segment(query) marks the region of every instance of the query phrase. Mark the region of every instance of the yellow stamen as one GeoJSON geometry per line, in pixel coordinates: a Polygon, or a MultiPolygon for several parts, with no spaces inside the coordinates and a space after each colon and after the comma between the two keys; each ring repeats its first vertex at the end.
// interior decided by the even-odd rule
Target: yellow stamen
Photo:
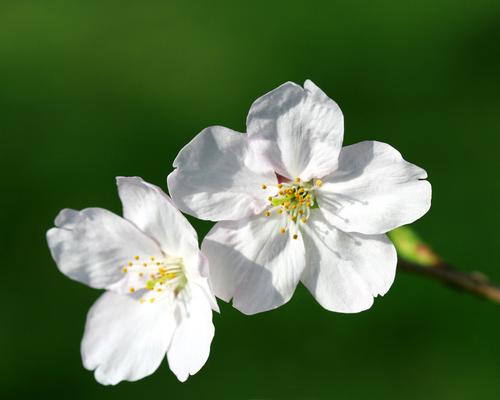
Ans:
{"type": "Polygon", "coordinates": [[[287,231],[286,230],[285,228],[280,228],[280,233],[283,234],[287,231]]]}
{"type": "Polygon", "coordinates": [[[139,260],[140,257],[139,256],[135,256],[134,258],[135,260],[139,260]]]}
{"type": "Polygon", "coordinates": [[[131,287],[130,290],[131,293],[134,293],[135,292],[135,288],[131,287]]]}
{"type": "Polygon", "coordinates": [[[301,181],[302,180],[298,177],[296,177],[295,179],[295,183],[296,181],[297,183],[301,181]]]}
{"type": "Polygon", "coordinates": [[[267,209],[264,214],[266,217],[269,217],[271,214],[267,209]]]}
{"type": "Polygon", "coordinates": [[[298,235],[296,234],[295,235],[294,233],[293,238],[295,241],[298,237],[298,235]]]}
{"type": "Polygon", "coordinates": [[[283,186],[283,184],[279,183],[278,186],[278,187],[280,190],[283,186]]]}
{"type": "Polygon", "coordinates": [[[127,273],[128,271],[129,270],[125,267],[125,269],[124,267],[122,271],[124,272],[122,273],[127,273]]]}
{"type": "Polygon", "coordinates": [[[320,179],[317,179],[315,183],[315,184],[317,187],[321,187],[323,183],[320,179]]]}
{"type": "Polygon", "coordinates": [[[262,183],[261,187],[263,190],[267,189],[267,185],[263,184],[262,183]]]}

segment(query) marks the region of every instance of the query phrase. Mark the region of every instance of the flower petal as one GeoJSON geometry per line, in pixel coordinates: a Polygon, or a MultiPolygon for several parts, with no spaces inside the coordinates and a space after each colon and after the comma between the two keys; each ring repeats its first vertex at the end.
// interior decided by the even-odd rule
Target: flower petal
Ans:
{"type": "Polygon", "coordinates": [[[360,312],[371,307],[374,296],[383,295],[387,292],[394,280],[397,261],[396,251],[391,241],[384,235],[374,235],[350,234],[342,232],[331,225],[322,214],[320,210],[316,210],[304,228],[304,241],[306,248],[307,265],[302,276],[301,280],[321,305],[331,311],[350,313],[360,312]]]}
{"type": "Polygon", "coordinates": [[[212,322],[212,310],[204,292],[199,288],[191,285],[189,294],[190,298],[186,304],[186,310],[174,335],[167,354],[170,369],[174,372],[178,379],[183,382],[191,375],[193,375],[199,371],[207,361],[210,351],[210,347],[214,334],[214,326],[212,322]]]}
{"type": "Polygon", "coordinates": [[[256,216],[249,219],[238,221],[228,221],[217,223],[207,235],[202,243],[202,250],[209,260],[210,264],[210,279],[216,296],[226,301],[233,299],[233,306],[246,314],[253,314],[273,309],[282,305],[291,298],[305,264],[303,243],[301,237],[296,240],[291,239],[292,234],[288,230],[284,235],[279,232],[281,220],[277,217],[256,216]]]}
{"type": "Polygon", "coordinates": [[[247,131],[252,144],[258,152],[263,153],[265,157],[272,161],[276,172],[291,179],[298,177],[305,181],[325,176],[336,168],[338,156],[342,145],[343,137],[343,115],[338,105],[323,92],[312,82],[307,80],[303,88],[291,82],[286,83],[256,100],[252,105],[247,120],[247,131]]]}
{"type": "Polygon", "coordinates": [[[100,384],[113,385],[123,380],[135,381],[151,374],[158,368],[166,353],[176,326],[172,304],[166,301],[141,304],[135,299],[129,296],[118,295],[112,292],[105,292],[90,309],[87,318],[84,335],[81,346],[82,357],[85,368],[95,371],[95,378],[100,384]]]}
{"type": "Polygon", "coordinates": [[[266,198],[271,194],[261,188],[262,184],[271,184],[276,183],[276,176],[270,167],[255,162],[254,156],[249,150],[247,136],[223,127],[211,127],[204,130],[181,150],[174,162],[176,169],[168,177],[168,183],[169,191],[175,203],[182,211],[202,219],[213,220],[231,220],[243,218],[261,212],[266,206],[266,198]]]}
{"type": "Polygon", "coordinates": [[[73,279],[95,288],[105,288],[116,282],[122,278],[122,269],[126,263],[136,255],[160,256],[161,252],[156,243],[128,221],[104,209],[94,208],[90,208],[80,211],[65,209],[60,212],[55,221],[56,228],[50,229],[47,233],[47,240],[52,256],[61,272],[73,279]]]}
{"type": "Polygon", "coordinates": [[[404,160],[399,152],[388,144],[374,141],[367,141],[344,147],[341,152],[338,170],[326,178],[322,187],[316,191],[318,204],[325,213],[330,222],[342,230],[348,232],[358,232],[366,234],[377,234],[384,233],[402,225],[410,223],[421,217],[429,210],[431,202],[431,186],[429,182],[424,180],[427,176],[424,170],[404,160]]]}
{"type": "Polygon", "coordinates": [[[148,183],[137,177],[118,177],[117,182],[119,193],[123,206],[123,216],[132,222],[144,232],[156,240],[164,252],[170,256],[189,257],[196,257],[196,264],[198,255],[198,241],[196,232],[188,221],[175,206],[170,198],[158,187],[148,183]]]}

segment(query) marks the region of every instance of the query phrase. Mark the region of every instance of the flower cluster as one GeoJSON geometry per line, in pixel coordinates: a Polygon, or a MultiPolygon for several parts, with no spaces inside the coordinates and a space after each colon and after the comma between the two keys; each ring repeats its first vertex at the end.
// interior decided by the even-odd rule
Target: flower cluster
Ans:
{"type": "Polygon", "coordinates": [[[246,314],[264,312],[283,305],[291,298],[298,283],[302,282],[325,309],[338,312],[353,313],[368,309],[376,296],[386,294],[394,279],[397,259],[395,248],[385,233],[419,218],[430,209],[431,188],[424,170],[404,160],[399,152],[384,142],[367,141],[343,147],[343,116],[339,106],[309,80],[302,87],[289,82],[257,99],[252,105],[247,120],[247,133],[241,133],[217,126],[206,128],[181,150],[174,162],[174,170],[167,178],[171,199],[159,188],[136,177],[117,177],[119,195],[123,204],[123,218],[103,209],[91,208],[80,211],[65,209],[56,217],[55,227],[46,232],[49,248],[61,272],[70,278],[105,291],[89,311],[81,348],[84,367],[95,371],[95,378],[102,384],[115,384],[123,380],[137,380],[154,372],[166,355],[171,369],[182,382],[198,371],[207,360],[214,331],[212,311],[219,311],[214,295],[246,314]],[[217,222],[203,240],[200,252],[196,232],[178,209],[198,218],[217,222]]]}

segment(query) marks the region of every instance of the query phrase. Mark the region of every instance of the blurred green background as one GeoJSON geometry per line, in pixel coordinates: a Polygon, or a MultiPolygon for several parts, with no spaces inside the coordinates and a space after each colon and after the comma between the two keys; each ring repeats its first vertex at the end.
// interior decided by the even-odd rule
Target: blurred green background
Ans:
{"type": "MultiPolygon", "coordinates": [[[[165,178],[179,149],[205,126],[220,124],[244,132],[247,110],[254,99],[288,80],[300,83],[309,77],[341,105],[346,119],[345,143],[374,139],[394,145],[406,158],[428,170],[434,193],[432,210],[414,227],[445,259],[468,270],[478,269],[500,282],[500,266],[498,261],[500,106],[500,2],[496,0],[395,1],[205,2],[70,0],[37,1],[3,0],[0,5],[0,114],[2,190],[0,200],[2,272],[0,344],[0,381],[2,398],[135,399],[139,398],[290,399],[497,399],[500,391],[500,307],[451,290],[424,278],[399,273],[393,288],[368,311],[354,316],[325,312],[302,286],[289,304],[275,311],[247,318],[222,301],[222,314],[215,316],[216,332],[209,361],[201,372],[180,385],[165,363],[154,375],[139,382],[103,388],[81,364],[79,346],[87,310],[100,293],[67,279],[57,271],[46,246],[45,235],[59,209],[98,206],[121,212],[114,181],[116,175],[138,175],[166,189],[165,178]]],[[[211,224],[195,222],[201,238],[211,224]]]]}

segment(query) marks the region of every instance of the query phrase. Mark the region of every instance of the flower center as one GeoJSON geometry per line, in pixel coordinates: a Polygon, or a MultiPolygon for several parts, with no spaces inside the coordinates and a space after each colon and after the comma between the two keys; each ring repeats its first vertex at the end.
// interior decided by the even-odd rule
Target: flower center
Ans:
{"type": "Polygon", "coordinates": [[[142,295],[139,300],[142,303],[148,302],[153,303],[160,297],[169,294],[177,297],[187,285],[187,279],[182,258],[168,257],[157,259],[155,257],[143,258],[139,256],[135,256],[133,260],[129,261],[122,271],[126,276],[125,283],[127,285],[129,293],[142,292],[142,295]]]}
{"type": "MultiPolygon", "coordinates": [[[[268,197],[269,205],[264,212],[265,217],[269,217],[274,213],[283,216],[283,223],[279,230],[282,235],[289,229],[293,230],[293,239],[298,239],[298,229],[301,224],[306,224],[309,218],[311,210],[318,207],[316,202],[315,193],[315,189],[321,187],[322,181],[318,179],[314,181],[303,182],[299,177],[292,181],[277,183],[278,192],[276,195],[268,197]]],[[[264,184],[261,188],[265,190],[268,186],[264,184]]]]}

